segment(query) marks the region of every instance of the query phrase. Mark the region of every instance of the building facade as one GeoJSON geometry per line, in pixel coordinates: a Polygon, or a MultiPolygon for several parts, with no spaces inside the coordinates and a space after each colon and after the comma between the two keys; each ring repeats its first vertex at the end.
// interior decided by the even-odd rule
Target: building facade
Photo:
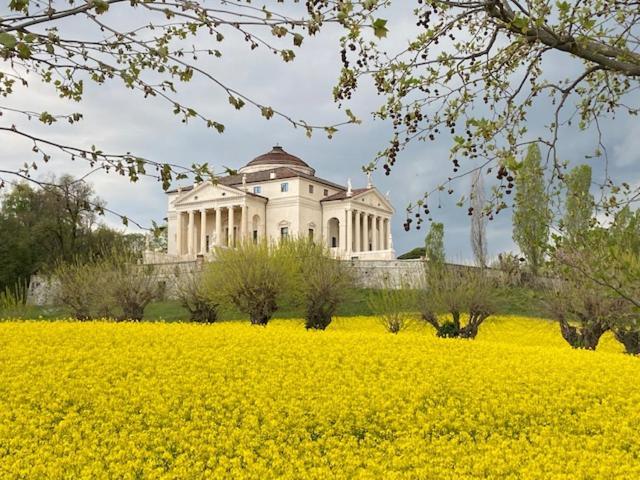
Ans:
{"type": "Polygon", "coordinates": [[[168,253],[165,260],[177,261],[194,259],[197,255],[207,256],[216,247],[232,247],[242,241],[276,241],[289,236],[305,237],[324,242],[336,257],[345,259],[354,258],[378,260],[395,258],[391,232],[391,220],[394,210],[387,197],[383,195],[369,182],[365,188],[352,189],[350,183],[345,187],[315,176],[315,170],[299,158],[288,153],[282,147],[276,146],[269,152],[257,157],[238,170],[237,174],[220,177],[216,183],[204,182],[168,192],[168,253]]]}

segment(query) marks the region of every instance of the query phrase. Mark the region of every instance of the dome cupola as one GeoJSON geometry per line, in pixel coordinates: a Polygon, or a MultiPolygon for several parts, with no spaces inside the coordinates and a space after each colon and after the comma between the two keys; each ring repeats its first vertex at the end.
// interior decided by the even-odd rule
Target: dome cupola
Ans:
{"type": "Polygon", "coordinates": [[[277,168],[287,167],[309,175],[315,175],[315,170],[301,159],[288,153],[280,146],[274,146],[272,150],[255,158],[237,171],[241,174],[270,170],[277,168]]]}

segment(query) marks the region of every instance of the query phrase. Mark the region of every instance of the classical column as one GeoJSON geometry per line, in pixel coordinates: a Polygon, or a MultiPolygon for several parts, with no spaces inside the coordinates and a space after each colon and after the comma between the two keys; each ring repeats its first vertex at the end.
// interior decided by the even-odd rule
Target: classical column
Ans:
{"type": "Polygon", "coordinates": [[[241,222],[240,220],[241,228],[241,239],[245,240],[248,236],[247,219],[248,221],[248,208],[246,204],[242,204],[241,217],[241,222]]]}
{"type": "Polygon", "coordinates": [[[182,247],[183,240],[182,223],[182,219],[183,215],[182,212],[177,212],[176,243],[176,254],[181,256],[183,252],[182,247]]]}
{"type": "Polygon", "coordinates": [[[387,217],[386,219],[385,217],[383,220],[383,242],[384,250],[388,250],[388,230],[389,226],[387,217]]]}
{"type": "Polygon", "coordinates": [[[352,210],[347,208],[346,212],[344,225],[340,229],[344,231],[340,233],[342,234],[339,239],[339,246],[343,251],[347,252],[351,252],[352,238],[352,210]]]}
{"type": "Polygon", "coordinates": [[[263,236],[261,240],[267,242],[269,242],[269,240],[267,232],[267,211],[266,202],[263,206],[262,226],[263,230],[263,236]]]}
{"type": "Polygon", "coordinates": [[[378,222],[378,217],[379,216],[375,215],[372,218],[372,250],[377,251],[379,248],[379,242],[377,222],[378,222]]]}
{"type": "Polygon", "coordinates": [[[215,239],[216,237],[215,244],[217,246],[222,246],[222,222],[221,224],[222,208],[220,207],[216,207],[215,210],[215,234],[216,232],[215,239]]]}
{"type": "Polygon", "coordinates": [[[187,241],[187,253],[191,255],[195,252],[194,245],[194,228],[195,224],[194,219],[194,211],[190,210],[188,213],[188,218],[187,241]]]}
{"type": "Polygon", "coordinates": [[[207,212],[206,214],[206,209],[201,209],[200,212],[201,219],[200,230],[200,253],[204,255],[206,252],[206,218],[207,212]]]}
{"type": "Polygon", "coordinates": [[[361,212],[358,210],[354,210],[355,214],[355,240],[353,252],[359,252],[361,248],[361,212]]]}
{"type": "Polygon", "coordinates": [[[365,212],[363,212],[363,250],[366,252],[370,251],[369,250],[369,228],[368,224],[369,218],[369,214],[365,212]]]}
{"type": "Polygon", "coordinates": [[[228,206],[228,245],[229,247],[233,247],[235,246],[234,241],[235,238],[234,233],[234,206],[230,206],[229,208],[228,206]]]}

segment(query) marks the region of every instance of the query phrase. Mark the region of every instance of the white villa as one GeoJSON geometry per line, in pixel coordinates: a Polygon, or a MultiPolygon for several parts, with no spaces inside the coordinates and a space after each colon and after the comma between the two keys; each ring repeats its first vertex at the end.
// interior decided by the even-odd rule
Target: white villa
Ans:
{"type": "Polygon", "coordinates": [[[394,210],[387,197],[379,192],[369,181],[365,188],[352,189],[350,183],[345,187],[315,176],[315,170],[299,158],[288,153],[279,145],[269,152],[257,157],[238,170],[237,174],[220,177],[217,183],[205,182],[168,192],[168,252],[166,260],[178,261],[195,259],[199,255],[205,256],[216,246],[231,247],[242,241],[267,239],[274,241],[290,236],[305,236],[325,243],[337,257],[345,259],[357,258],[374,260],[395,259],[390,224],[394,210]]]}

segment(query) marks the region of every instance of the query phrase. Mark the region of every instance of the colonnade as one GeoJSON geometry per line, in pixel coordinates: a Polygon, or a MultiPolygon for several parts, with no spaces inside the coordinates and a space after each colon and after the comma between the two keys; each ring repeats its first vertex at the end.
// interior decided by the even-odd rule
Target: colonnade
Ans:
{"type": "Polygon", "coordinates": [[[390,248],[390,219],[386,216],[352,208],[345,211],[345,224],[340,233],[344,242],[340,241],[340,246],[341,250],[354,253],[387,250],[390,248]]]}
{"type": "Polygon", "coordinates": [[[247,205],[242,204],[209,208],[204,208],[196,210],[181,211],[177,212],[176,245],[176,251],[178,255],[184,255],[205,254],[215,246],[234,246],[240,239],[249,236],[247,205]]]}

